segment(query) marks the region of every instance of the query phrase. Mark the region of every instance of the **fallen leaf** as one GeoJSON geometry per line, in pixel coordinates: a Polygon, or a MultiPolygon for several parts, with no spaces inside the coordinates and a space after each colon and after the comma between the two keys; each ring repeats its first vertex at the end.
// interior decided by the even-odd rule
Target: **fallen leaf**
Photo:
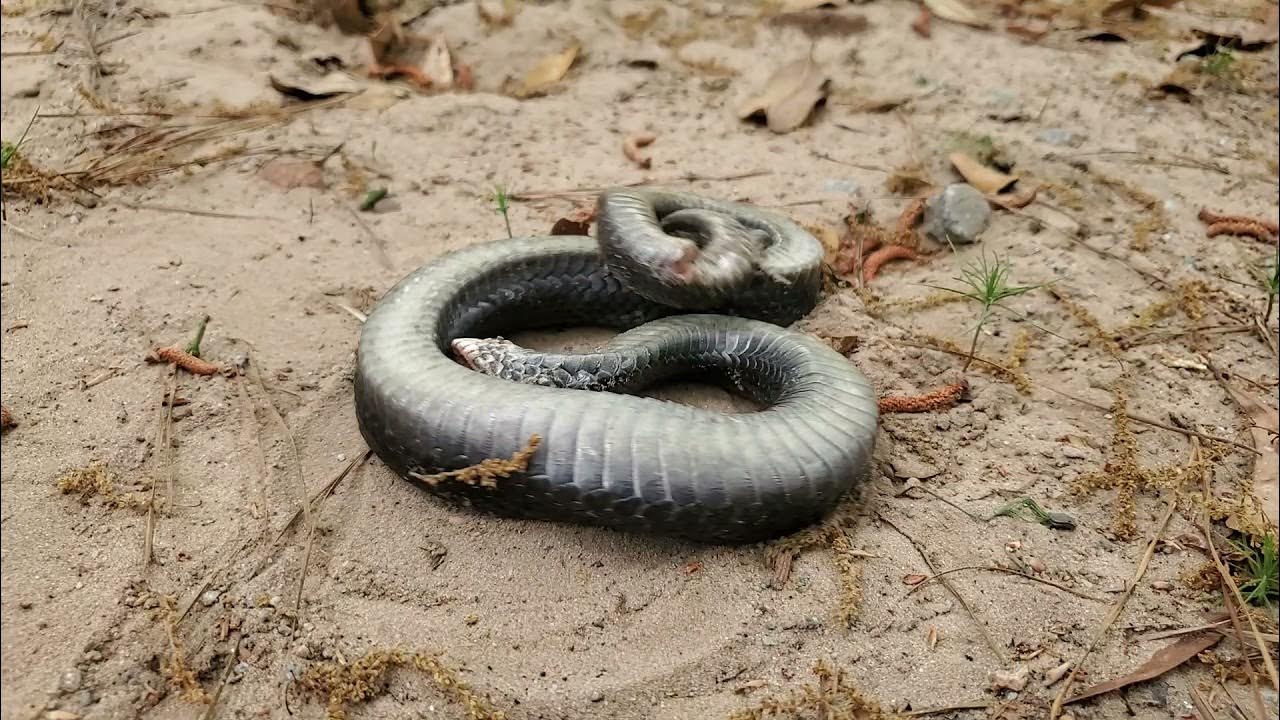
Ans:
{"type": "Polygon", "coordinates": [[[1018,178],[986,166],[966,153],[957,152],[949,154],[948,158],[957,171],[967,182],[985,195],[998,195],[1009,190],[1018,178]]]}
{"type": "Polygon", "coordinates": [[[688,563],[684,566],[683,571],[686,575],[694,574],[702,570],[703,566],[701,562],[696,560],[688,563]]]}
{"type": "Polygon", "coordinates": [[[545,93],[551,86],[563,79],[578,57],[581,47],[577,44],[573,44],[562,51],[545,57],[538,61],[524,76],[514,95],[520,98],[528,98],[545,93]]]}
{"type": "Polygon", "coordinates": [[[8,429],[17,426],[18,424],[12,413],[7,407],[0,405],[0,429],[8,429]]]}
{"type": "Polygon", "coordinates": [[[1039,25],[1016,23],[1010,23],[1006,24],[1005,29],[1008,33],[1016,36],[1027,42],[1035,42],[1041,39],[1051,31],[1050,27],[1046,25],[1039,25]]]}
{"type": "Polygon", "coordinates": [[[626,157],[643,169],[650,169],[653,160],[647,155],[641,152],[641,149],[653,143],[658,138],[654,133],[643,131],[625,137],[623,143],[623,152],[626,157]]]}
{"type": "Polygon", "coordinates": [[[921,574],[907,574],[902,579],[903,583],[911,586],[918,585],[926,580],[928,576],[921,574]]]}
{"type": "Polygon", "coordinates": [[[321,189],[326,187],[323,170],[319,162],[312,160],[303,160],[281,157],[277,157],[262,166],[258,173],[262,178],[273,184],[286,189],[301,187],[311,187],[321,189]]]}
{"type": "Polygon", "coordinates": [[[992,672],[989,676],[989,685],[992,689],[1001,690],[1011,690],[1017,692],[1025,688],[1029,678],[1030,673],[1030,669],[1026,667],[1022,667],[1018,669],[1010,671],[998,671],[992,672]]]}
{"type": "Polygon", "coordinates": [[[926,639],[927,647],[931,650],[935,649],[939,640],[939,634],[936,626],[930,625],[926,634],[926,639]]]}
{"type": "Polygon", "coordinates": [[[454,85],[455,72],[451,54],[444,36],[438,35],[432,38],[421,65],[423,72],[431,80],[434,87],[443,90],[451,89],[454,85]]]}
{"type": "Polygon", "coordinates": [[[520,7],[519,0],[478,0],[477,5],[477,11],[483,21],[493,26],[507,26],[511,24],[515,16],[519,13],[520,7]]]}
{"type": "Polygon", "coordinates": [[[739,120],[753,119],[763,116],[770,130],[776,133],[790,132],[803,124],[817,105],[826,99],[829,80],[822,68],[813,60],[812,55],[783,65],[771,76],[760,93],[741,104],[738,111],[739,120]]]}
{"type": "Polygon", "coordinates": [[[988,195],[987,198],[990,203],[1006,209],[1021,209],[1031,204],[1037,197],[1039,186],[1030,186],[995,195],[988,195]]]}
{"type": "Polygon", "coordinates": [[[924,4],[931,13],[941,19],[983,29],[988,26],[987,21],[971,8],[960,0],[924,0],[924,4]]]}
{"type": "Polygon", "coordinates": [[[1045,672],[1044,687],[1049,687],[1056,683],[1065,676],[1072,666],[1072,662],[1065,662],[1045,672]]]}
{"type": "Polygon", "coordinates": [[[1214,646],[1222,639],[1223,635],[1215,632],[1206,633],[1186,636],[1154,653],[1146,663],[1127,675],[1097,684],[1067,700],[1064,704],[1074,703],[1138,683],[1156,678],[1178,667],[1200,653],[1214,646]]]}
{"type": "Polygon", "coordinates": [[[334,72],[319,78],[288,78],[281,80],[271,75],[267,76],[271,87],[285,96],[306,102],[326,99],[359,90],[359,86],[354,79],[344,73],[334,72]]]}
{"type": "Polygon", "coordinates": [[[1280,461],[1277,457],[1277,438],[1280,434],[1280,414],[1253,397],[1242,393],[1220,378],[1221,383],[1239,407],[1250,418],[1250,431],[1253,445],[1260,454],[1254,460],[1252,484],[1253,494],[1267,523],[1274,528],[1277,524],[1280,501],[1280,461]]]}

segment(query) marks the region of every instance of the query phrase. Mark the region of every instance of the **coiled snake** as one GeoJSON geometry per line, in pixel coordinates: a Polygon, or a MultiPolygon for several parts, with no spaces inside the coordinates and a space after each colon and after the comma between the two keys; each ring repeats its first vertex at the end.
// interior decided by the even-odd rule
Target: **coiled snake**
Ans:
{"type": "Polygon", "coordinates": [[[648,188],[602,192],[597,203],[597,236],[526,237],[485,243],[448,253],[408,275],[384,296],[368,316],[358,346],[354,401],[359,427],[372,450],[397,473],[410,478],[514,454],[535,434],[542,438],[526,469],[488,487],[446,482],[426,485],[431,492],[509,516],[585,523],[717,543],[755,542],[798,530],[820,518],[869,469],[878,421],[877,399],[863,373],[819,339],[784,327],[811,311],[819,299],[823,248],[813,236],[785,218],[746,205],[648,188]],[[632,394],[660,380],[700,373],[757,401],[760,411],[730,415],[632,394]],[[624,331],[596,352],[556,354],[524,349],[497,337],[521,329],[575,325],[610,326],[624,331]]]}

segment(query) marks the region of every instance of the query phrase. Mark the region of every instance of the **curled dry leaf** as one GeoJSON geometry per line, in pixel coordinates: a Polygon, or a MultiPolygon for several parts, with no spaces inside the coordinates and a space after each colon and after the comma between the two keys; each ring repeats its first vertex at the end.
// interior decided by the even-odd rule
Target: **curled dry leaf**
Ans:
{"type": "Polygon", "coordinates": [[[935,649],[939,640],[939,633],[936,626],[930,625],[926,634],[926,639],[927,647],[931,650],[935,649]]]}
{"type": "Polygon", "coordinates": [[[454,85],[455,72],[452,56],[446,40],[443,35],[434,36],[428,46],[421,66],[423,71],[434,87],[443,90],[451,89],[454,85]]]}
{"type": "Polygon", "coordinates": [[[924,0],[924,4],[931,13],[941,19],[983,29],[988,26],[988,22],[979,14],[960,0],[924,0]]]}
{"type": "Polygon", "coordinates": [[[483,21],[492,26],[507,26],[511,24],[515,16],[519,13],[520,7],[519,0],[478,0],[477,7],[478,14],[483,21]]]}
{"type": "Polygon", "coordinates": [[[518,98],[530,98],[544,93],[552,86],[563,79],[578,57],[581,49],[579,45],[575,43],[560,52],[545,57],[538,61],[524,76],[514,93],[518,98]]]}
{"type": "Polygon", "coordinates": [[[259,172],[259,176],[271,183],[285,189],[290,189],[300,187],[309,187],[321,189],[326,188],[326,182],[321,164],[317,161],[278,157],[263,165],[259,172]]]}
{"type": "Polygon", "coordinates": [[[1021,209],[1034,202],[1038,194],[1039,186],[1031,186],[1016,189],[996,195],[988,195],[987,199],[992,204],[1007,209],[1021,209]]]}
{"type": "Polygon", "coordinates": [[[623,142],[623,152],[626,157],[643,169],[649,169],[652,164],[652,159],[640,150],[653,143],[657,138],[654,133],[643,131],[626,136],[623,142]]]}
{"type": "Polygon", "coordinates": [[[919,585],[927,579],[927,576],[922,574],[909,574],[902,577],[902,582],[907,585],[912,586],[919,585]]]}
{"type": "Polygon", "coordinates": [[[966,181],[985,195],[996,195],[1008,191],[1017,180],[1017,176],[1009,175],[984,165],[967,153],[957,152],[949,154],[948,159],[966,181]]]}
{"type": "Polygon", "coordinates": [[[785,133],[796,129],[804,123],[817,105],[826,99],[830,81],[824,70],[809,56],[783,65],[769,79],[760,93],[741,104],[738,110],[738,117],[743,120],[763,117],[772,132],[785,133]]]}

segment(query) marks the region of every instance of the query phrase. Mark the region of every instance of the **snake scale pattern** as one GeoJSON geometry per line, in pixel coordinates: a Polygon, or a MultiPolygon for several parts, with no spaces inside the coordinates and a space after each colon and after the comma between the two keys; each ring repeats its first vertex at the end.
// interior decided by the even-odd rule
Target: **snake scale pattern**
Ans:
{"type": "Polygon", "coordinates": [[[356,415],[363,437],[385,463],[404,478],[465,467],[487,458],[511,457],[535,434],[542,438],[526,469],[487,487],[451,482],[421,484],[436,495],[508,516],[596,525],[720,544],[752,543],[796,531],[820,519],[869,470],[878,421],[877,401],[869,382],[851,362],[818,339],[785,327],[809,313],[819,300],[823,252],[817,239],[785,218],[749,205],[654,189],[620,189],[603,192],[597,201],[597,236],[526,237],[483,243],[445,254],[408,275],[380,300],[367,318],[358,345],[355,384],[356,415]],[[727,414],[634,394],[663,379],[700,376],[754,399],[760,410],[727,414]],[[525,329],[585,325],[615,328],[622,332],[597,351],[560,354],[524,349],[500,337],[525,329]]]}

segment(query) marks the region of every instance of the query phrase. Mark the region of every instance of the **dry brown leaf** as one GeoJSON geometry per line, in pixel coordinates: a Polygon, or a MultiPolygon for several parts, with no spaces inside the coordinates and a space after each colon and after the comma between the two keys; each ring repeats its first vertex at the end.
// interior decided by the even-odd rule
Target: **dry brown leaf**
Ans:
{"type": "Polygon", "coordinates": [[[477,5],[477,11],[483,21],[493,26],[507,26],[511,24],[514,18],[520,12],[520,5],[519,0],[478,0],[477,5]]]}
{"type": "Polygon", "coordinates": [[[987,196],[988,201],[993,204],[1006,209],[1021,209],[1031,204],[1037,197],[1039,186],[1029,186],[996,195],[987,196]]]}
{"type": "Polygon", "coordinates": [[[649,169],[652,164],[652,159],[640,150],[653,143],[657,138],[654,133],[643,131],[626,136],[623,142],[623,152],[626,157],[643,169],[649,169]]]}
{"type": "Polygon", "coordinates": [[[535,64],[525,75],[515,93],[517,97],[528,98],[544,93],[553,85],[563,79],[576,60],[580,52],[580,46],[575,43],[558,53],[544,57],[535,64]]]}
{"type": "Polygon", "coordinates": [[[1277,437],[1280,433],[1280,414],[1253,397],[1240,392],[1224,381],[1224,386],[1237,404],[1249,416],[1251,437],[1254,447],[1261,454],[1254,459],[1253,483],[1253,494],[1268,524],[1274,527],[1278,523],[1277,515],[1280,504],[1280,460],[1277,456],[1277,437]]]}
{"type": "Polygon", "coordinates": [[[1064,704],[1074,703],[1135,684],[1156,678],[1178,667],[1219,642],[1224,635],[1216,632],[1210,632],[1184,636],[1176,642],[1155,652],[1147,662],[1127,675],[1097,684],[1066,700],[1064,704]]]}
{"type": "Polygon", "coordinates": [[[924,4],[931,13],[941,19],[983,29],[988,26],[987,21],[971,8],[960,0],[924,0],[924,4]]]}
{"type": "Polygon", "coordinates": [[[936,626],[930,625],[926,634],[926,640],[928,648],[931,650],[935,649],[939,640],[939,633],[936,626]]]}
{"type": "Polygon", "coordinates": [[[910,25],[912,30],[922,37],[927,38],[931,38],[931,23],[932,15],[928,7],[922,5],[917,16],[910,25]]]}
{"type": "Polygon", "coordinates": [[[738,111],[739,119],[749,119],[763,116],[770,130],[776,133],[786,133],[800,127],[807,119],[817,104],[826,99],[829,79],[822,68],[813,59],[811,55],[802,59],[790,62],[778,69],[769,79],[760,93],[741,104],[738,111]]]}
{"type": "Polygon", "coordinates": [[[301,187],[311,187],[321,189],[327,187],[322,167],[319,162],[312,160],[301,160],[282,157],[278,157],[263,165],[258,174],[264,179],[273,184],[286,189],[301,187]]]}
{"type": "Polygon", "coordinates": [[[431,80],[434,87],[443,90],[451,89],[454,85],[454,67],[452,57],[446,40],[443,35],[437,35],[431,40],[422,63],[422,69],[426,76],[431,80]]]}
{"type": "Polygon", "coordinates": [[[0,405],[0,429],[8,429],[17,426],[18,424],[12,413],[7,407],[0,405]]]}
{"type": "Polygon", "coordinates": [[[928,576],[921,574],[908,574],[903,577],[902,580],[904,584],[913,586],[918,585],[926,580],[928,576]]]}
{"type": "Polygon", "coordinates": [[[966,153],[957,152],[949,155],[948,159],[967,183],[973,186],[985,195],[996,195],[1008,191],[1018,178],[988,167],[966,153]]]}

